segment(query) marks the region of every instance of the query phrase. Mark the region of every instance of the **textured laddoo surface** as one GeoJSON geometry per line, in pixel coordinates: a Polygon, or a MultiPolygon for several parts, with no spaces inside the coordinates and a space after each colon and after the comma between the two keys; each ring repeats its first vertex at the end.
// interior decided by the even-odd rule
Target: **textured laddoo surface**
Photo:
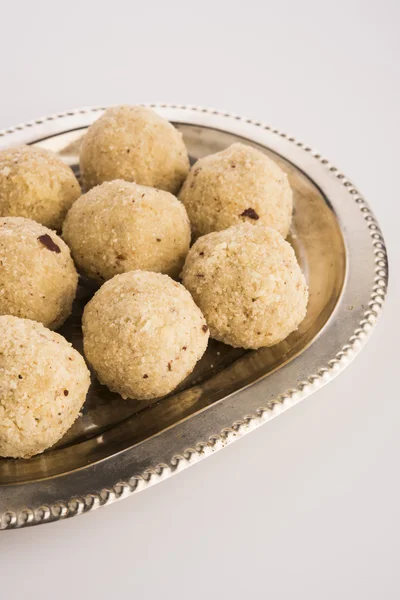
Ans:
{"type": "Polygon", "coordinates": [[[188,375],[206,350],[209,334],[205,319],[189,293],[182,285],[162,274],[140,271],[133,271],[115,277],[104,284],[85,308],[83,319],[84,353],[95,370],[100,381],[111,390],[120,394],[123,398],[150,399],[168,394],[188,375]]]}
{"type": "Polygon", "coordinates": [[[190,242],[190,223],[184,206],[171,193],[119,180],[99,185],[80,198],[69,211],[63,226],[63,237],[71,249],[76,265],[88,276],[101,282],[111,278],[117,274],[138,269],[165,273],[173,277],[178,276],[188,251],[190,242]]]}
{"type": "Polygon", "coordinates": [[[265,346],[271,346],[286,338],[292,331],[296,330],[305,316],[308,298],[308,288],[292,248],[277,231],[262,225],[240,224],[219,232],[214,232],[198,239],[189,252],[183,270],[183,283],[190,292],[206,318],[212,337],[232,346],[255,349],[265,346]]]}
{"type": "Polygon", "coordinates": [[[108,109],[97,121],[90,126],[82,142],[80,154],[80,166],[84,188],[87,190],[96,185],[116,179],[120,179],[177,193],[189,171],[189,159],[181,134],[174,126],[151,109],[138,106],[123,105],[108,109]]]}
{"type": "Polygon", "coordinates": [[[52,153],[46,150],[31,146],[20,146],[0,151],[0,216],[18,216],[32,219],[52,229],[60,230],[66,213],[81,193],[80,186],[71,169],[60,159],[52,153]]]}
{"type": "Polygon", "coordinates": [[[90,382],[89,372],[82,357],[62,336],[47,329],[42,325],[36,322],[11,316],[0,316],[0,457],[28,458],[43,451],[56,443],[72,425],[78,416],[86,397],[90,382]]]}
{"type": "Polygon", "coordinates": [[[190,219],[193,233],[196,238],[214,231],[219,231],[243,222],[262,223],[278,231],[286,238],[291,223],[293,203],[292,193],[287,176],[278,165],[263,153],[252,147],[236,142],[223,151],[199,159],[191,169],[178,197],[184,203],[190,219]]]}
{"type": "Polygon", "coordinates": [[[53,329],[57,329],[64,322],[71,312],[72,304],[76,294],[78,277],[68,246],[64,242],[55,232],[34,221],[20,217],[2,217],[0,221],[0,315],[6,314],[38,321],[53,329]]]}

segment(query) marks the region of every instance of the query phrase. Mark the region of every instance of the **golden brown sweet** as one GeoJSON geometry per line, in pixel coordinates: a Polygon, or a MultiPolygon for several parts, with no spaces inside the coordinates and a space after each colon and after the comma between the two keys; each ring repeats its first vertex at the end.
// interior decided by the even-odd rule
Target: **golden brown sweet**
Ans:
{"type": "Polygon", "coordinates": [[[239,223],[246,222],[253,224],[262,223],[278,231],[285,237],[288,233],[292,216],[292,193],[287,176],[278,165],[262,152],[252,147],[236,142],[223,151],[199,159],[192,168],[179,195],[179,199],[184,203],[190,219],[194,236],[198,237],[214,231],[222,230],[239,223]]]}
{"type": "Polygon", "coordinates": [[[189,248],[190,240],[190,225],[184,206],[171,193],[119,180],[115,180],[96,187],[80,198],[69,211],[63,226],[63,237],[70,247],[77,266],[89,276],[101,282],[119,273],[140,269],[165,273],[175,277],[179,275],[189,248]]]}
{"type": "Polygon", "coordinates": [[[74,202],[81,194],[80,186],[72,171],[64,162],[51,152],[32,146],[21,146],[0,151],[0,216],[13,216],[30,218],[52,229],[59,230],[67,212],[74,202]]]}
{"type": "Polygon", "coordinates": [[[0,315],[8,314],[41,322],[52,329],[58,329],[71,313],[72,304],[76,294],[78,277],[69,249],[60,237],[53,231],[34,221],[20,217],[2,217],[0,221],[0,315]]]}
{"type": "Polygon", "coordinates": [[[86,306],[83,317],[84,352],[88,360],[94,368],[101,383],[122,396],[141,400],[159,397],[169,393],[188,375],[206,350],[209,334],[205,319],[189,293],[182,285],[162,274],[140,271],[133,271],[117,276],[105,283],[86,306]]]}
{"type": "Polygon", "coordinates": [[[52,332],[36,322],[11,316],[0,316],[0,457],[28,458],[42,452],[57,442],[62,437],[75,421],[85,400],[90,382],[89,372],[81,355],[59,334],[52,332]]]}
{"type": "Polygon", "coordinates": [[[80,164],[83,183],[86,190],[103,182],[118,179],[135,182],[139,184],[166,190],[174,194],[178,192],[189,170],[189,159],[181,134],[174,126],[151,109],[138,106],[123,105],[108,109],[101,117],[90,126],[83,140],[80,153],[80,164]]]}
{"type": "Polygon", "coordinates": [[[255,349],[265,346],[271,346],[286,338],[292,331],[296,330],[305,316],[308,298],[307,284],[299,266],[292,248],[277,231],[262,225],[241,224],[229,228],[223,231],[211,233],[198,239],[189,252],[183,270],[183,283],[190,292],[206,318],[212,337],[232,346],[255,349]]]}

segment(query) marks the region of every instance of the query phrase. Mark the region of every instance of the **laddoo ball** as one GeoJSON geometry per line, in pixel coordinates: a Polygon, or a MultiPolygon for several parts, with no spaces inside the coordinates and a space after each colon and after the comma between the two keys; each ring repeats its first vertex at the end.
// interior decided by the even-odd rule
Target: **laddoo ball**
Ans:
{"type": "Polygon", "coordinates": [[[52,229],[60,230],[66,213],[81,193],[80,186],[73,172],[64,162],[51,152],[43,149],[31,146],[20,146],[0,151],[0,217],[13,216],[30,218],[52,229]]]}
{"type": "Polygon", "coordinates": [[[52,329],[59,328],[70,314],[77,290],[78,276],[68,247],[60,237],[53,231],[34,221],[20,217],[0,217],[0,315],[12,315],[37,321],[52,329]]]}
{"type": "Polygon", "coordinates": [[[292,331],[296,330],[305,316],[308,298],[307,283],[298,263],[293,249],[278,232],[263,225],[244,224],[233,226],[223,231],[211,233],[198,239],[189,252],[183,270],[183,284],[190,292],[206,318],[211,337],[235,347],[255,349],[276,344],[287,337],[292,331]]]}
{"type": "Polygon", "coordinates": [[[186,211],[182,203],[170,193],[120,180],[115,180],[96,187],[80,198],[69,211],[63,226],[63,237],[70,247],[77,266],[89,277],[101,282],[111,278],[117,274],[138,269],[161,272],[176,278],[179,274],[189,249],[190,239],[190,225],[186,211]]]}
{"type": "Polygon", "coordinates": [[[80,165],[83,184],[86,190],[103,182],[118,179],[135,182],[139,184],[166,190],[174,194],[178,192],[189,171],[189,159],[181,134],[174,126],[151,109],[139,106],[122,105],[108,109],[101,117],[90,126],[82,142],[80,153],[80,165]]]}
{"type": "Polygon", "coordinates": [[[253,224],[262,223],[276,230],[285,237],[288,233],[292,217],[293,202],[291,189],[286,173],[272,160],[265,154],[255,148],[237,142],[223,151],[199,159],[191,169],[178,197],[184,203],[191,222],[193,234],[196,238],[214,231],[223,230],[233,225],[245,222],[253,224]]]}
{"type": "Polygon", "coordinates": [[[201,312],[186,289],[166,275],[142,271],[132,271],[117,276],[105,283],[86,306],[83,317],[83,332],[84,350],[86,357],[96,372],[100,382],[123,397],[144,400],[164,396],[173,390],[193,369],[206,350],[209,334],[206,322],[201,312]]]}
{"type": "Polygon", "coordinates": [[[33,321],[12,316],[0,316],[0,457],[28,458],[45,450],[59,441],[76,420],[84,403],[90,382],[89,372],[82,357],[62,336],[47,329],[43,325],[33,321]]]}

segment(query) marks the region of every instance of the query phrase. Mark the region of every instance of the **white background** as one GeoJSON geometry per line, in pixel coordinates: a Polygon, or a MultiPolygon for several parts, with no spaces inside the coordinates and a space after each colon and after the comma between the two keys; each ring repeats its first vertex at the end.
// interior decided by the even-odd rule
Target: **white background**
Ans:
{"type": "Polygon", "coordinates": [[[387,242],[391,264],[390,293],[383,316],[368,346],[344,374],[307,400],[220,453],[160,485],[100,511],[60,523],[0,534],[0,598],[5,600],[133,597],[161,599],[258,598],[321,600],[397,600],[400,596],[400,488],[399,484],[400,418],[398,347],[399,261],[399,206],[400,12],[398,0],[300,0],[245,0],[189,2],[159,1],[39,1],[0,3],[0,127],[80,106],[155,101],[211,106],[262,120],[319,149],[352,179],[369,200],[381,224],[387,242]]]}

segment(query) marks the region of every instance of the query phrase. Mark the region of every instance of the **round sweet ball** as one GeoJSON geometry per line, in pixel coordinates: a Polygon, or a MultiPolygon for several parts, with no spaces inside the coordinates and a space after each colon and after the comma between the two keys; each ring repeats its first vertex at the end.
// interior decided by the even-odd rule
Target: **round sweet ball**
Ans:
{"type": "Polygon", "coordinates": [[[0,216],[18,216],[32,219],[52,229],[60,230],[65,215],[74,202],[81,194],[80,186],[71,169],[60,159],[52,153],[46,150],[31,146],[20,146],[0,151],[0,216]]]}
{"type": "Polygon", "coordinates": [[[255,349],[276,344],[287,337],[292,331],[296,330],[305,316],[308,298],[307,284],[292,248],[277,231],[262,225],[241,224],[222,231],[209,234],[197,240],[189,252],[183,271],[183,282],[204,314],[210,329],[211,337],[235,347],[255,349]]]}
{"type": "Polygon", "coordinates": [[[123,105],[108,109],[101,117],[90,126],[82,142],[80,154],[80,165],[84,188],[88,189],[103,182],[118,179],[133,181],[140,184],[165,190],[173,193],[177,193],[189,171],[189,159],[181,134],[174,126],[151,109],[138,106],[123,105]]]}
{"type": "Polygon", "coordinates": [[[77,266],[88,276],[101,282],[111,278],[117,274],[138,269],[165,273],[173,277],[178,276],[181,270],[190,245],[190,223],[185,209],[182,203],[170,193],[120,180],[115,180],[96,187],[80,198],[69,211],[63,226],[63,236],[71,250],[77,266]]]}
{"type": "Polygon", "coordinates": [[[206,350],[209,334],[206,322],[201,312],[186,289],[166,275],[142,271],[133,271],[117,276],[103,285],[87,305],[83,317],[83,335],[85,355],[95,370],[100,381],[112,391],[119,393],[122,397],[143,400],[164,396],[173,390],[193,369],[206,350]]]}
{"type": "Polygon", "coordinates": [[[291,223],[293,203],[292,193],[287,176],[277,164],[262,152],[252,147],[236,142],[223,151],[199,159],[192,168],[178,197],[186,207],[192,226],[194,236],[198,237],[214,231],[219,231],[241,222],[262,223],[278,231],[286,238],[291,223]]]}
{"type": "Polygon", "coordinates": [[[82,357],[62,336],[47,329],[43,325],[33,321],[12,316],[0,316],[0,457],[28,458],[43,451],[56,443],[72,425],[78,416],[86,397],[90,382],[89,372],[82,357]]]}
{"type": "Polygon", "coordinates": [[[70,314],[77,289],[78,276],[68,247],[55,232],[34,221],[20,217],[0,217],[0,315],[12,315],[41,322],[52,329],[58,329],[70,314]]]}

